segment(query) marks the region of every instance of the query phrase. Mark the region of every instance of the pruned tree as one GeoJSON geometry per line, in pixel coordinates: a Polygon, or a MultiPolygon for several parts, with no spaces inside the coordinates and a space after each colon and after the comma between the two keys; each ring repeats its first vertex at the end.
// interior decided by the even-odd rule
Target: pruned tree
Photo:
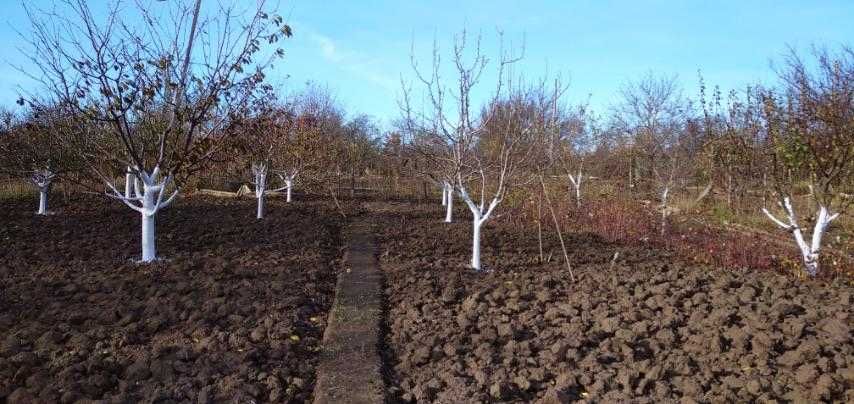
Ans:
{"type": "Polygon", "coordinates": [[[523,149],[530,132],[525,122],[516,121],[519,111],[518,98],[523,97],[523,93],[511,91],[506,69],[521,58],[500,50],[495,72],[496,78],[492,95],[478,113],[477,107],[472,105],[473,90],[478,86],[488,65],[488,58],[482,53],[480,37],[476,38],[471,49],[465,30],[455,37],[451,61],[456,75],[454,82],[444,82],[439,72],[442,66],[438,45],[434,44],[431,70],[425,74],[418,66],[413,53],[412,62],[413,70],[425,89],[428,106],[426,111],[416,112],[406,102],[404,110],[406,118],[418,122],[415,126],[436,137],[434,143],[445,146],[436,148],[444,153],[434,157],[438,164],[438,179],[450,179],[454,190],[472,212],[472,249],[471,268],[479,271],[483,269],[481,259],[481,230],[511,188],[522,164],[529,155],[523,149]]]}
{"type": "Polygon", "coordinates": [[[299,115],[291,122],[286,134],[286,146],[281,154],[282,168],[278,175],[284,184],[286,203],[293,202],[293,190],[295,181],[305,170],[313,168],[320,158],[322,151],[321,137],[318,133],[318,127],[314,119],[309,115],[299,115]]]}
{"type": "Polygon", "coordinates": [[[556,132],[557,136],[555,150],[556,161],[554,163],[568,178],[570,191],[574,196],[577,208],[582,208],[582,188],[590,178],[589,171],[585,166],[585,155],[589,153],[599,136],[599,131],[593,117],[586,104],[577,106],[559,115],[560,122],[556,132]]]}
{"type": "Polygon", "coordinates": [[[854,88],[854,50],[845,46],[836,54],[823,49],[814,49],[815,69],[811,68],[792,50],[780,74],[783,81],[783,87],[777,91],[769,90],[762,91],[764,131],[767,137],[773,191],[785,216],[781,219],[767,207],[762,208],[763,213],[776,225],[791,233],[801,253],[804,271],[810,276],[819,274],[822,240],[830,225],[851,206],[854,174],[854,88]],[[816,209],[812,217],[799,215],[795,202],[796,188],[805,183],[816,209]],[[804,230],[812,226],[812,235],[806,235],[804,230]]]}
{"type": "MultiPolygon", "coordinates": [[[[442,205],[445,209],[444,223],[453,223],[454,184],[453,171],[449,167],[448,156],[453,155],[452,143],[447,141],[446,137],[439,133],[435,121],[427,116],[424,112],[414,110],[412,106],[412,88],[402,82],[402,98],[399,103],[403,116],[398,124],[407,137],[416,161],[421,161],[420,165],[416,164],[414,168],[418,175],[428,180],[435,186],[442,189],[442,205]]],[[[411,56],[411,62],[416,74],[420,75],[417,69],[414,52],[411,56]]],[[[434,49],[434,59],[439,57],[436,49],[434,49]]],[[[438,68],[434,60],[434,69],[438,68]]],[[[425,79],[421,78],[422,84],[425,79]]]]}
{"type": "Polygon", "coordinates": [[[407,131],[410,138],[410,144],[415,156],[421,164],[415,167],[417,174],[428,180],[435,186],[442,189],[442,199],[441,204],[445,208],[444,223],[453,223],[453,217],[454,199],[455,189],[453,185],[455,181],[449,174],[446,157],[451,154],[451,148],[441,135],[425,128],[416,127],[413,120],[407,118],[407,131]]]}
{"type": "Polygon", "coordinates": [[[229,130],[239,150],[247,155],[254,193],[257,202],[256,219],[263,219],[265,215],[265,203],[267,194],[287,190],[290,196],[290,183],[286,180],[285,173],[280,170],[296,124],[296,118],[292,111],[285,106],[280,105],[272,92],[267,92],[250,102],[240,118],[229,130]],[[278,175],[286,185],[273,189],[269,189],[273,182],[267,178],[273,175],[278,175]]]}
{"type": "Polygon", "coordinates": [[[118,1],[109,5],[105,18],[99,22],[86,0],[62,0],[62,12],[42,12],[28,8],[33,33],[26,38],[32,44],[28,56],[40,70],[31,76],[43,84],[43,91],[63,107],[63,112],[75,117],[78,138],[89,136],[85,128],[95,125],[106,130],[106,141],[120,145],[118,151],[99,142],[77,142],[89,146],[72,148],[86,163],[87,171],[107,185],[106,195],[123,203],[141,215],[142,231],[142,263],[157,259],[155,244],[155,216],[177,198],[179,185],[213,155],[223,143],[222,131],[235,116],[235,112],[263,84],[264,74],[274,58],[283,56],[282,49],[263,53],[264,45],[291,35],[291,30],[281,17],[265,13],[263,0],[247,12],[235,3],[207,3],[215,6],[203,11],[202,0],[159,3],[141,0],[128,7],[118,1]],[[115,174],[129,172],[134,186],[118,191],[115,174]]]}
{"type": "Polygon", "coordinates": [[[553,86],[549,87],[544,79],[538,86],[530,88],[526,97],[524,118],[517,118],[522,126],[526,127],[532,133],[529,139],[531,152],[529,176],[539,178],[533,187],[537,196],[537,215],[539,258],[543,261],[542,223],[542,204],[545,203],[560,244],[566,266],[571,279],[575,280],[561,226],[555,207],[546,184],[546,174],[556,169],[566,172],[575,186],[576,194],[576,202],[580,208],[580,189],[583,179],[583,170],[579,163],[577,174],[572,174],[570,161],[577,156],[582,155],[585,145],[580,142],[581,132],[587,124],[584,120],[586,107],[568,108],[560,101],[569,87],[562,85],[559,78],[554,80],[553,86]]]}
{"type": "Polygon", "coordinates": [[[687,115],[686,103],[683,99],[675,77],[657,76],[649,73],[639,80],[625,84],[621,90],[623,100],[614,116],[619,126],[630,139],[631,148],[639,163],[645,163],[644,174],[640,175],[640,170],[635,170],[634,178],[629,182],[643,184],[656,195],[660,202],[658,206],[661,214],[661,234],[665,232],[667,218],[672,211],[668,202],[681,169],[684,165],[680,138],[687,115]]]}
{"type": "Polygon", "coordinates": [[[50,106],[30,108],[22,117],[10,111],[2,112],[3,136],[0,136],[0,170],[15,176],[26,176],[37,189],[39,194],[38,215],[48,215],[49,193],[56,181],[79,168],[79,162],[69,149],[71,139],[68,135],[75,126],[70,117],[64,115],[61,108],[50,106]]]}

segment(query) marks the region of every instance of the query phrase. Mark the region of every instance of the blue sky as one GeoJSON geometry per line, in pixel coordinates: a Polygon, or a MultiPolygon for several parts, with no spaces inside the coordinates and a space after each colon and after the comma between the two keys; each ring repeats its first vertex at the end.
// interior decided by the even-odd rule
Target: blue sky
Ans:
{"type": "MultiPolygon", "coordinates": [[[[804,51],[812,44],[835,46],[854,41],[854,1],[687,0],[607,1],[517,1],[373,0],[351,1],[281,0],[280,11],[294,28],[294,37],[283,44],[287,57],[269,77],[286,88],[297,89],[310,81],[328,85],[351,115],[367,112],[386,124],[399,115],[396,101],[400,92],[400,77],[411,81],[410,48],[414,45],[417,57],[425,63],[435,37],[447,56],[453,35],[463,28],[483,35],[485,52],[496,55],[496,28],[504,30],[506,42],[525,43],[525,58],[515,69],[529,78],[558,73],[571,79],[571,98],[578,101],[589,98],[594,109],[602,111],[617,100],[620,85],[649,71],[678,76],[688,97],[697,94],[697,70],[701,68],[708,84],[737,89],[750,83],[774,79],[770,63],[785,52],[787,44],[804,51]]],[[[12,105],[20,87],[34,85],[8,64],[27,65],[14,48],[24,45],[13,29],[28,30],[25,13],[15,0],[5,0],[7,7],[1,18],[0,34],[5,50],[0,59],[0,104],[12,105]]],[[[28,3],[49,7],[52,0],[36,0],[28,3]]]]}

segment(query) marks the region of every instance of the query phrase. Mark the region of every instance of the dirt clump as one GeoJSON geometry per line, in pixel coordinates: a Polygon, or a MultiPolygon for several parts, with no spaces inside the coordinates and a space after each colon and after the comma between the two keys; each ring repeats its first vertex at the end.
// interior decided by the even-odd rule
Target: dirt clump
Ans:
{"type": "Polygon", "coordinates": [[[165,260],[141,267],[132,261],[139,253],[139,217],[125,207],[93,200],[88,203],[65,206],[59,214],[38,218],[22,205],[1,209],[0,250],[0,403],[67,403],[101,400],[108,402],[303,402],[311,399],[320,343],[332,297],[340,257],[339,216],[323,204],[286,204],[271,199],[267,218],[255,221],[252,201],[190,197],[158,214],[158,252],[165,260]]]}
{"type": "MultiPolygon", "coordinates": [[[[469,259],[470,225],[461,210],[458,224],[441,224],[441,212],[392,203],[379,213],[376,222],[383,224],[379,240],[389,306],[387,344],[393,352],[390,363],[392,402],[523,402],[562,403],[586,400],[601,402],[742,402],[759,401],[854,402],[854,340],[851,333],[851,287],[842,283],[804,282],[771,273],[745,273],[680,263],[666,253],[645,247],[610,244],[590,234],[570,234],[567,241],[577,281],[573,283],[562,262],[537,263],[537,237],[503,224],[486,228],[483,242],[485,266],[492,271],[480,274],[464,267],[469,259]],[[613,267],[610,262],[617,250],[621,254],[613,267]]],[[[559,254],[554,240],[546,239],[546,246],[559,254]]]]}

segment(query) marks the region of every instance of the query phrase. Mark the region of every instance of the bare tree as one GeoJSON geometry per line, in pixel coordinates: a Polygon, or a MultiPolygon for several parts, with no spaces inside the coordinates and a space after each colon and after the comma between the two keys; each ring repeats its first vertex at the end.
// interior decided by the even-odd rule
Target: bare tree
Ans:
{"type": "Polygon", "coordinates": [[[575,109],[566,109],[560,101],[568,87],[562,85],[559,77],[550,88],[544,79],[538,86],[531,88],[528,94],[527,111],[528,121],[524,126],[530,128],[533,155],[530,160],[531,168],[529,176],[536,176],[539,180],[537,207],[537,216],[539,259],[543,260],[543,251],[541,218],[542,202],[546,204],[556,233],[558,237],[566,266],[571,279],[575,280],[561,226],[552,200],[547,189],[545,177],[546,173],[552,171],[556,166],[567,173],[576,192],[576,203],[580,208],[580,189],[583,179],[581,161],[576,176],[571,171],[573,157],[581,155],[585,146],[579,142],[586,124],[584,118],[586,107],[582,106],[575,109]]]}
{"type": "Polygon", "coordinates": [[[261,52],[264,45],[291,35],[290,27],[284,24],[282,18],[263,12],[265,1],[249,11],[238,9],[235,4],[209,3],[217,7],[203,10],[201,0],[161,3],[139,0],[130,8],[118,2],[110,4],[105,20],[98,23],[86,0],[62,0],[62,12],[28,11],[32,25],[30,58],[41,71],[31,75],[42,83],[45,91],[79,122],[78,136],[86,136],[85,125],[97,125],[105,127],[109,139],[122,146],[117,152],[96,141],[88,148],[75,150],[87,163],[88,171],[107,185],[106,194],[140,213],[142,222],[142,263],[156,260],[154,220],[158,211],[173,202],[178,194],[178,185],[214,154],[222,143],[220,133],[234,116],[234,112],[263,84],[264,73],[274,58],[284,55],[281,49],[266,54],[261,52]],[[120,192],[114,180],[115,172],[130,173],[134,185],[120,192]],[[106,172],[102,163],[108,163],[114,172],[106,172]]]}
{"type": "Polygon", "coordinates": [[[673,210],[668,207],[668,199],[676,183],[676,179],[682,166],[680,136],[686,116],[685,102],[682,97],[675,77],[657,77],[649,73],[638,81],[626,83],[622,89],[623,102],[615,115],[618,124],[631,139],[631,147],[637,157],[646,164],[645,181],[640,178],[639,170],[635,171],[633,182],[645,184],[656,193],[660,202],[659,207],[661,214],[661,233],[665,232],[667,218],[673,210]]]}
{"type": "MultiPolygon", "coordinates": [[[[447,141],[445,137],[436,131],[435,122],[428,118],[422,113],[414,111],[412,107],[411,89],[404,84],[402,88],[403,98],[399,104],[404,116],[400,121],[399,125],[408,138],[410,146],[417,158],[422,164],[414,167],[417,173],[427,179],[442,190],[442,205],[445,209],[444,223],[453,223],[454,185],[453,170],[449,170],[447,157],[453,154],[452,143],[447,141]]],[[[412,64],[416,67],[413,54],[412,64]]],[[[433,57],[439,57],[435,53],[433,57]]]]}
{"type": "Polygon", "coordinates": [[[255,99],[248,105],[243,117],[229,129],[229,134],[235,137],[236,142],[249,157],[250,171],[257,201],[256,218],[263,219],[265,212],[265,202],[267,194],[287,190],[289,202],[293,176],[291,172],[286,173],[280,169],[284,162],[284,157],[292,138],[292,133],[296,124],[296,118],[292,111],[279,103],[272,92],[268,92],[255,99]],[[278,175],[285,185],[275,189],[268,189],[272,182],[267,178],[274,174],[278,175]],[[244,136],[236,136],[237,132],[244,136]]]}
{"type": "Polygon", "coordinates": [[[786,220],[779,218],[764,206],[762,212],[778,226],[791,233],[801,253],[805,272],[811,276],[818,275],[820,268],[819,261],[823,236],[832,222],[851,206],[854,172],[854,92],[854,51],[846,47],[836,54],[820,48],[814,50],[816,69],[811,70],[793,50],[780,74],[785,86],[777,92],[769,90],[762,91],[764,121],[773,181],[773,189],[786,220]],[[808,242],[802,226],[808,226],[797,213],[794,201],[796,186],[807,183],[810,197],[817,207],[812,223],[812,234],[808,242]]]}
{"type": "Polygon", "coordinates": [[[577,209],[582,207],[582,187],[591,176],[585,171],[585,155],[590,152],[600,134],[587,105],[579,105],[562,114],[557,133],[558,137],[555,149],[557,159],[554,164],[562,170],[569,180],[570,190],[574,196],[577,209]]]}
{"type": "Polygon", "coordinates": [[[32,108],[21,117],[11,111],[3,111],[2,116],[3,127],[0,139],[0,170],[15,176],[28,176],[30,181],[39,191],[39,202],[37,214],[42,215],[48,214],[48,203],[50,191],[56,181],[79,169],[79,162],[69,150],[69,131],[74,129],[74,123],[61,113],[61,108],[49,106],[32,108]]]}
{"type": "Polygon", "coordinates": [[[478,112],[472,105],[473,90],[479,84],[488,64],[488,58],[482,53],[480,37],[476,38],[473,45],[469,44],[467,35],[465,31],[455,37],[453,53],[451,60],[457,79],[452,83],[443,81],[440,74],[441,60],[438,45],[434,44],[431,70],[427,75],[419,69],[413,53],[412,62],[413,68],[419,81],[423,84],[430,104],[425,113],[416,114],[407,102],[404,111],[408,119],[417,119],[419,129],[424,127],[426,133],[434,135],[445,153],[434,157],[440,166],[438,178],[451,180],[454,190],[466,204],[472,214],[472,251],[471,268],[482,271],[481,254],[481,231],[483,224],[487,222],[512,186],[520,165],[529,156],[523,149],[530,134],[529,128],[516,121],[519,103],[514,102],[514,97],[522,97],[521,93],[513,94],[507,79],[506,69],[521,58],[505,53],[502,47],[496,66],[494,90],[489,102],[478,112]]]}

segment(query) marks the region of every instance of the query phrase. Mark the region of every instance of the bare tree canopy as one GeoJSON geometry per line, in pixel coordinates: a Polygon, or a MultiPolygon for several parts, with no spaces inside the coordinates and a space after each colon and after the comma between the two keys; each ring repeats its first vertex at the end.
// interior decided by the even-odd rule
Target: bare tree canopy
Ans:
{"type": "Polygon", "coordinates": [[[153,7],[154,3],[140,0],[127,7],[121,2],[112,3],[103,19],[97,18],[86,0],[64,0],[58,5],[64,12],[27,9],[32,25],[30,57],[41,70],[32,76],[43,84],[40,97],[29,97],[28,102],[37,106],[40,99],[48,99],[67,116],[82,117],[74,120],[79,127],[70,134],[79,139],[71,143],[86,146],[73,149],[86,163],[87,170],[105,182],[108,188],[107,195],[122,202],[143,215],[143,262],[155,259],[153,244],[153,217],[159,209],[169,205],[178,194],[173,181],[184,179],[215,153],[223,138],[221,132],[238,110],[263,85],[266,69],[284,51],[263,52],[264,47],[292,34],[280,16],[267,14],[263,0],[254,8],[242,11],[236,3],[204,3],[216,7],[202,12],[202,0],[170,2],[153,7]],[[126,172],[133,185],[120,192],[114,182],[115,174],[126,172]],[[125,21],[141,21],[134,26],[125,21]],[[124,18],[131,14],[139,18],[124,18]]]}

